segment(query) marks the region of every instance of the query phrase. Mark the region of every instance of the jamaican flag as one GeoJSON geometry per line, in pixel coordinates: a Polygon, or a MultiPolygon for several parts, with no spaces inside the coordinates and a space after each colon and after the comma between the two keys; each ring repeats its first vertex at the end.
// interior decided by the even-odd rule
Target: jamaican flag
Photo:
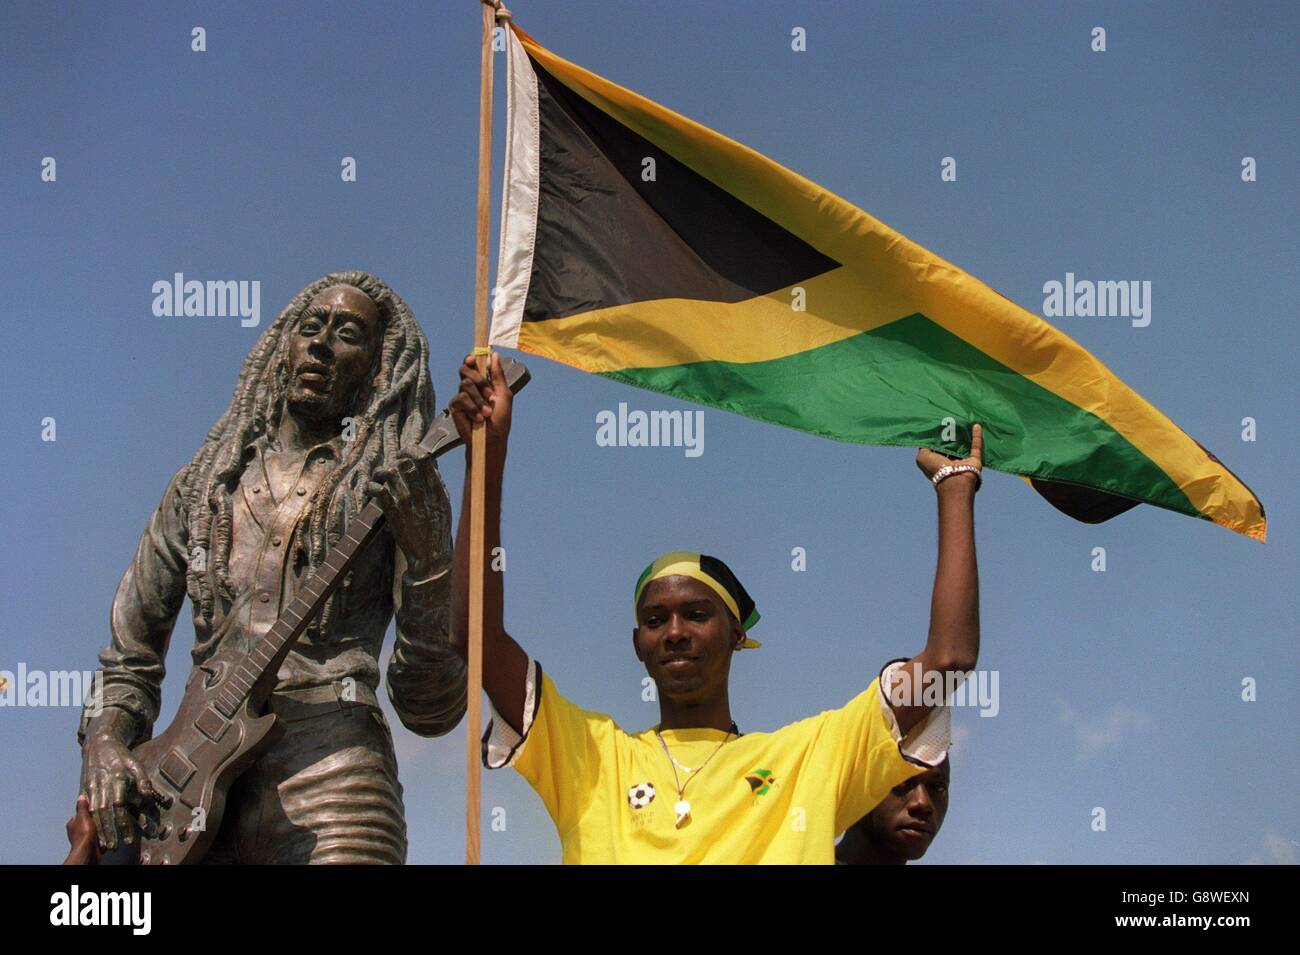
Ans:
{"type": "Polygon", "coordinates": [[[986,466],[1025,477],[1053,506],[1082,521],[1100,522],[1142,502],[1212,521],[1262,541],[1265,536],[1264,508],[1242,481],[1078,344],[1044,320],[839,197],[733,140],[558,57],[512,24],[509,33],[509,109],[498,273],[491,341],[633,385],[837,440],[879,445],[926,446],[965,456],[972,422],[984,425],[986,466]]]}

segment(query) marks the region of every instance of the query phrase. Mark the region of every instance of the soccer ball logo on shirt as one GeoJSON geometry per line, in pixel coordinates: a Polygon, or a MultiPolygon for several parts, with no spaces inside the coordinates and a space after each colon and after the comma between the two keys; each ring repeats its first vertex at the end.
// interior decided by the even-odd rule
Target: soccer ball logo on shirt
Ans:
{"type": "Polygon", "coordinates": [[[654,800],[656,793],[653,783],[645,782],[632,786],[628,791],[628,803],[634,810],[646,807],[654,800]]]}

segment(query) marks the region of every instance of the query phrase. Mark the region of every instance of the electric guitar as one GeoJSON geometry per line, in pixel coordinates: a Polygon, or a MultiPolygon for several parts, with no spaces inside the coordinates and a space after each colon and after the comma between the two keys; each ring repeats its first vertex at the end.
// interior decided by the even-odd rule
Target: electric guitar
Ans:
{"type": "MultiPolygon", "coordinates": [[[[142,807],[139,818],[140,860],[142,864],[192,864],[201,860],[219,829],[230,787],[284,732],[283,720],[265,710],[281,664],[308,625],[386,521],[380,506],[372,499],[349,524],[346,536],[329,550],[321,566],[314,571],[271,628],[249,652],[219,651],[191,672],[175,719],[162,734],[138,745],[134,750],[159,796],[142,807]]],[[[419,446],[437,457],[462,444],[448,410],[443,412],[433,423],[419,446]]],[[[531,378],[524,364],[502,356],[501,369],[512,392],[520,391],[531,378]]]]}

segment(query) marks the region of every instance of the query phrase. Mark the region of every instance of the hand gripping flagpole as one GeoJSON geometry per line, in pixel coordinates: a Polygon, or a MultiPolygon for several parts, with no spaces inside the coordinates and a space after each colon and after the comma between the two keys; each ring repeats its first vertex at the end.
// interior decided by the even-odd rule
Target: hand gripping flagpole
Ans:
{"type": "MultiPolygon", "coordinates": [[[[477,865],[480,860],[481,760],[480,756],[485,555],[484,551],[486,439],[484,422],[476,422],[473,426],[470,445],[471,481],[470,497],[467,720],[466,864],[477,865]]],[[[474,353],[480,374],[488,373],[491,350],[488,345],[488,288],[491,149],[493,93],[493,65],[492,42],[496,22],[508,20],[511,16],[499,0],[482,0],[482,25],[477,196],[475,319],[474,353]]]]}

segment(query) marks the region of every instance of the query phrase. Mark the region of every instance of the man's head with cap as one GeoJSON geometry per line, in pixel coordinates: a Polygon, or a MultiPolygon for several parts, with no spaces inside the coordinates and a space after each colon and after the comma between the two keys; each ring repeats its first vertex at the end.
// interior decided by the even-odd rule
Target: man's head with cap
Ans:
{"type": "Polygon", "coordinates": [[[703,702],[726,690],[732,654],[737,650],[760,646],[747,635],[760,618],[752,599],[726,564],[710,555],[680,551],[667,553],[650,564],[638,579],[634,595],[635,627],[633,631],[634,650],[659,688],[660,695],[681,703],[703,702]]]}

